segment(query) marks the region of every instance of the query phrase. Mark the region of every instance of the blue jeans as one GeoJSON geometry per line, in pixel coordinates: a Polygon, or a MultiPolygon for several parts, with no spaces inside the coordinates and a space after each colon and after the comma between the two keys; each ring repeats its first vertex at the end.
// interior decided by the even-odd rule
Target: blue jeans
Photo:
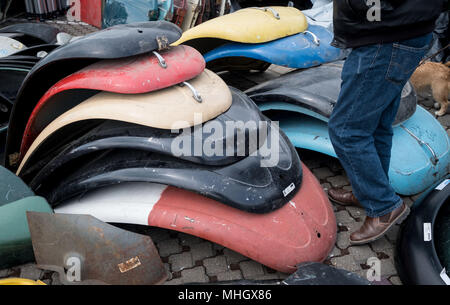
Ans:
{"type": "Polygon", "coordinates": [[[341,91],[336,105],[329,121],[329,134],[336,153],[350,180],[354,194],[365,209],[368,217],[379,217],[389,213],[400,206],[403,202],[389,183],[388,174],[390,163],[393,133],[392,125],[395,119],[399,106],[402,89],[428,50],[433,36],[429,34],[401,42],[372,45],[356,48],[351,51],[343,67],[341,91]]]}

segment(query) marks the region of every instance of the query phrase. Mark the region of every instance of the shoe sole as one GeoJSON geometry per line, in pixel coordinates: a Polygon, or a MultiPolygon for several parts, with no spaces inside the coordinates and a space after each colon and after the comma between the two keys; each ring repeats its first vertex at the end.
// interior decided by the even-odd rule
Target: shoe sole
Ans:
{"type": "Polygon", "coordinates": [[[351,241],[350,239],[350,245],[361,245],[373,242],[379,239],[389,232],[390,229],[396,224],[401,224],[409,215],[410,211],[409,207],[406,207],[405,211],[398,216],[397,217],[385,230],[376,236],[372,238],[364,240],[358,241],[351,241]]]}

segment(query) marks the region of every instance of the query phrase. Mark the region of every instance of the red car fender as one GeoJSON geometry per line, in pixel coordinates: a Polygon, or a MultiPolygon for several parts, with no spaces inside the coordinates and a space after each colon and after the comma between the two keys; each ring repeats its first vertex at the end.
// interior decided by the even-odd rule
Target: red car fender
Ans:
{"type": "MultiPolygon", "coordinates": [[[[163,89],[194,78],[204,71],[206,65],[203,57],[198,51],[191,47],[182,45],[159,53],[167,66],[163,69],[157,56],[151,53],[122,59],[102,60],[64,78],[47,91],[35,107],[29,119],[22,139],[20,156],[24,156],[30,146],[39,133],[55,118],[83,101],[79,96],[77,102],[71,102],[69,109],[59,104],[65,101],[61,99],[58,104],[53,100],[57,95],[65,91],[79,89],[95,90],[126,94],[139,94],[163,89]]],[[[74,96],[79,95],[74,92],[74,96]]]]}

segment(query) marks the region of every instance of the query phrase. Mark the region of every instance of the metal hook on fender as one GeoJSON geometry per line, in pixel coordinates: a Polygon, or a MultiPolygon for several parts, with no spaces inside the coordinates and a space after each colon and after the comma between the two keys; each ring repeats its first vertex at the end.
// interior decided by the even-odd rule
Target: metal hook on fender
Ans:
{"type": "Polygon", "coordinates": [[[157,58],[160,66],[165,69],[167,68],[167,64],[163,57],[158,53],[156,51],[152,51],[152,52],[157,58]]]}
{"type": "Polygon", "coordinates": [[[439,162],[439,158],[437,156],[435,152],[429,144],[419,138],[414,134],[407,128],[402,124],[401,123],[401,128],[403,129],[417,141],[420,145],[425,146],[426,146],[429,151],[430,151],[432,155],[431,162],[435,165],[439,162]]]}
{"type": "Polygon", "coordinates": [[[313,33],[309,31],[304,31],[303,34],[310,34],[313,38],[314,44],[317,44],[315,45],[320,46],[320,39],[313,33]]]}
{"type": "Polygon", "coordinates": [[[280,16],[278,12],[274,9],[270,7],[252,7],[250,8],[266,11],[264,12],[268,11],[272,12],[272,13],[276,19],[280,20],[280,16]]]}
{"type": "Polygon", "coordinates": [[[197,102],[202,103],[202,98],[198,93],[196,89],[190,84],[187,82],[183,82],[178,85],[182,86],[186,86],[192,91],[193,95],[194,98],[197,102]]]}

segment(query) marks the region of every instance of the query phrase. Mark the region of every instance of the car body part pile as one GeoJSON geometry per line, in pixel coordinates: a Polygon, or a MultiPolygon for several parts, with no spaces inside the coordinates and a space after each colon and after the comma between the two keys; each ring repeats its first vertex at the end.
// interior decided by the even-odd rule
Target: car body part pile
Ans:
{"type": "MultiPolygon", "coordinates": [[[[282,131],[261,113],[257,106],[241,91],[229,87],[213,72],[205,68],[206,63],[200,53],[190,46],[169,46],[181,37],[181,29],[165,20],[115,26],[77,39],[57,48],[35,64],[24,80],[16,98],[9,123],[5,164],[26,181],[36,193],[46,198],[57,213],[91,215],[104,222],[142,224],[175,230],[201,237],[226,246],[274,269],[292,273],[298,264],[307,261],[323,261],[334,246],[336,235],[336,222],[332,208],[318,181],[301,162],[294,148],[282,131]],[[238,127],[227,130],[230,121],[238,127]],[[205,152],[205,147],[213,149],[214,154],[205,152]],[[265,152],[277,148],[272,155],[265,152]],[[271,165],[271,157],[278,159],[271,165]]],[[[43,260],[50,257],[46,254],[39,259],[46,266],[43,260]]],[[[62,265],[59,259],[48,264],[62,265]]]]}
{"type": "Polygon", "coordinates": [[[415,285],[450,285],[450,186],[450,179],[446,179],[431,189],[426,198],[415,203],[407,220],[401,227],[396,247],[396,265],[401,279],[404,284],[415,285]]]}
{"type": "Polygon", "coordinates": [[[333,33],[321,26],[317,25],[308,26],[307,19],[301,11],[293,7],[274,6],[261,8],[255,7],[241,9],[233,13],[210,20],[192,28],[185,32],[175,45],[184,44],[194,47],[204,55],[208,68],[217,72],[225,70],[254,70],[263,71],[273,64],[293,68],[306,68],[337,60],[343,57],[342,51],[330,45],[333,37],[333,33]]]}
{"type": "MultiPolygon", "coordinates": [[[[328,134],[327,122],[339,95],[341,79],[342,62],[336,62],[302,71],[295,71],[256,86],[246,92],[270,118],[280,122],[280,126],[285,132],[293,144],[297,147],[315,151],[336,157],[335,153],[328,134]]],[[[392,154],[389,175],[391,184],[397,193],[404,195],[412,195],[417,194],[425,190],[448,174],[450,170],[450,139],[440,123],[429,113],[417,104],[416,95],[411,84],[407,83],[403,90],[401,104],[394,125],[394,132],[392,154]]]]}

